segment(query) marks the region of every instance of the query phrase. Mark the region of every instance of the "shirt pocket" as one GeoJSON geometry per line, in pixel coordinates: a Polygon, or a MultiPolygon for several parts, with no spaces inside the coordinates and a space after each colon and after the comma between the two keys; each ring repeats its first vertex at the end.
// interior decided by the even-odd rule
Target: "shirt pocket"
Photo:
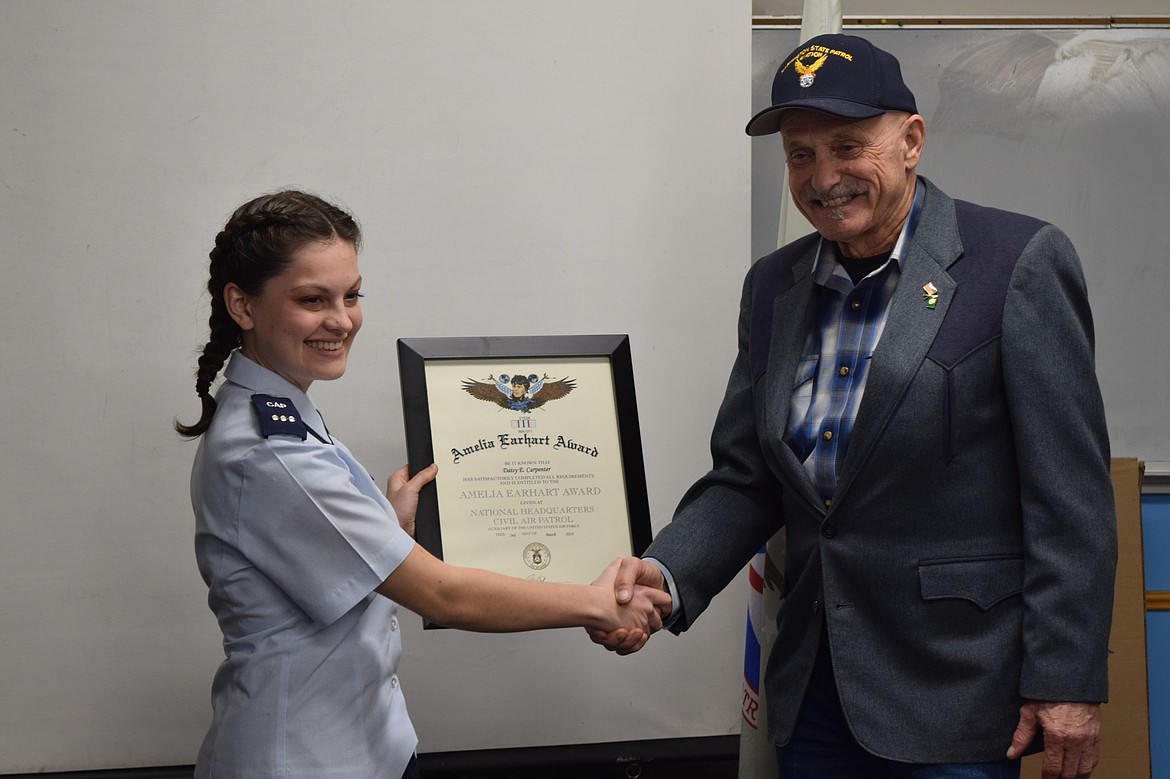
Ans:
{"type": "Polygon", "coordinates": [[[1022,593],[1024,577],[1024,560],[1021,554],[1004,554],[966,557],[940,558],[920,560],[918,568],[922,598],[927,601],[950,599],[967,600],[985,611],[1006,599],[1022,593]]]}
{"type": "Polygon", "coordinates": [[[794,392],[807,384],[811,384],[816,374],[819,361],[819,355],[804,356],[798,364],[793,383],[794,392]]]}
{"type": "Polygon", "coordinates": [[[813,391],[819,363],[819,355],[803,357],[798,364],[792,383],[791,398],[791,408],[797,412],[796,416],[802,421],[812,402],[813,391]]]}
{"type": "Polygon", "coordinates": [[[784,434],[784,440],[791,443],[799,459],[803,461],[813,447],[804,423],[814,401],[813,393],[819,362],[819,355],[803,357],[798,364],[793,380],[784,434]]]}

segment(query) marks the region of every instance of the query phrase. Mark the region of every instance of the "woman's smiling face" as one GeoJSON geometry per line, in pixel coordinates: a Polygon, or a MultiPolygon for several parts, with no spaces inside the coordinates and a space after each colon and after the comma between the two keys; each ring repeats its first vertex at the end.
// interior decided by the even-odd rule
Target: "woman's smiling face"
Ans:
{"type": "Polygon", "coordinates": [[[360,299],[361,281],[355,247],[345,240],[309,243],[297,250],[284,270],[266,283],[258,295],[249,295],[233,283],[224,290],[228,310],[242,329],[241,350],[245,356],[276,373],[305,392],[313,381],[338,379],[344,374],[348,353],[362,322],[360,299]]]}

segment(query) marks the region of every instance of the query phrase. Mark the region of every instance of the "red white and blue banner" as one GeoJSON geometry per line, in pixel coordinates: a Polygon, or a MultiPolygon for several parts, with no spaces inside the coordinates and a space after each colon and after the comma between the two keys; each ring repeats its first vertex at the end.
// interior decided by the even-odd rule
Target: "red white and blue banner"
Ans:
{"type": "Polygon", "coordinates": [[[749,584],[744,666],[742,709],[743,724],[753,730],[759,730],[759,719],[762,659],[764,604],[764,580],[766,565],[767,549],[763,546],[752,559],[749,568],[749,584]]]}

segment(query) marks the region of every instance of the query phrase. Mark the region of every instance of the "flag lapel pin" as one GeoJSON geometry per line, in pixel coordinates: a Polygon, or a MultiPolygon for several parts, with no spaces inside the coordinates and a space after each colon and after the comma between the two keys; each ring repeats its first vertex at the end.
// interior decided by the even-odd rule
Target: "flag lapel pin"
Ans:
{"type": "Polygon", "coordinates": [[[923,286],[924,296],[924,300],[928,309],[935,309],[939,300],[938,290],[932,282],[928,282],[923,286]]]}

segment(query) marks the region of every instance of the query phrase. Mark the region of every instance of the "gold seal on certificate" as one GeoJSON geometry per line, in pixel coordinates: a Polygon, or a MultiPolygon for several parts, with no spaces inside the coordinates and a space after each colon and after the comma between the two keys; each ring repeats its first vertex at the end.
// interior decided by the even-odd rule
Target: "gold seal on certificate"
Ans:
{"type": "Polygon", "coordinates": [[[534,542],[525,547],[524,554],[524,558],[529,567],[535,570],[540,570],[548,566],[551,559],[551,553],[547,546],[538,542],[534,542]]]}
{"type": "Polygon", "coordinates": [[[398,349],[408,450],[412,472],[435,462],[439,464],[439,477],[421,493],[416,527],[419,544],[452,564],[482,568],[513,576],[549,581],[589,583],[616,557],[640,553],[650,541],[649,513],[627,336],[597,336],[400,339],[398,349]]]}

